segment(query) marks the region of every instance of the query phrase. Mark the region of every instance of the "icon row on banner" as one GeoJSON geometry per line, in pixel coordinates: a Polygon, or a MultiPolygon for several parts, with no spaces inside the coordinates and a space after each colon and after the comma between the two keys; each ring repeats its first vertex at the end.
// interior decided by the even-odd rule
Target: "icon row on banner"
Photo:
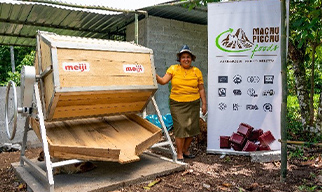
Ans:
{"type": "Polygon", "coordinates": [[[221,111],[229,110],[236,111],[240,111],[241,109],[245,109],[247,111],[256,111],[263,110],[265,112],[273,112],[273,107],[271,103],[266,103],[262,105],[264,106],[260,106],[256,104],[250,104],[242,105],[238,103],[233,103],[230,109],[226,103],[222,102],[220,102],[218,105],[218,109],[221,111]]]}
{"type": "MultiPolygon", "coordinates": [[[[253,88],[248,88],[246,92],[247,93],[243,93],[243,91],[241,89],[237,88],[235,89],[233,89],[231,93],[232,94],[235,96],[240,96],[244,94],[246,94],[251,97],[257,97],[261,96],[266,97],[270,97],[275,95],[275,93],[274,89],[267,89],[259,93],[253,88]]],[[[218,88],[218,97],[225,97],[229,94],[227,90],[227,88],[221,87],[222,88],[218,88]]]]}
{"type": "MultiPolygon", "coordinates": [[[[240,84],[244,82],[245,80],[245,82],[253,84],[260,83],[261,81],[262,78],[264,80],[262,81],[265,84],[274,84],[274,75],[265,75],[262,77],[256,75],[252,75],[244,77],[243,77],[239,74],[237,74],[232,77],[232,82],[235,84],[240,84]]],[[[229,83],[230,81],[228,76],[218,76],[218,83],[229,83]]]]}

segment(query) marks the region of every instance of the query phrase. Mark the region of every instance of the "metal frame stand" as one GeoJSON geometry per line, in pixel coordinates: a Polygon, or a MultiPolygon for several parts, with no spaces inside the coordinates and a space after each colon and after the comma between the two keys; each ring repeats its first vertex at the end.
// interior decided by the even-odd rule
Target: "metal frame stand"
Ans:
{"type": "MultiPolygon", "coordinates": [[[[33,114],[27,114],[24,128],[24,132],[20,157],[20,166],[24,167],[26,163],[31,169],[34,173],[40,175],[41,180],[46,183],[46,187],[50,192],[54,192],[54,187],[53,168],[77,163],[84,162],[81,160],[75,159],[59,161],[60,162],[52,162],[50,158],[48,142],[46,134],[46,130],[45,125],[39,88],[38,87],[38,81],[34,85],[35,102],[36,106],[33,106],[34,110],[33,114]],[[39,121],[42,146],[44,152],[45,170],[44,170],[38,165],[34,162],[27,158],[25,155],[28,131],[33,130],[30,126],[30,120],[31,116],[35,116],[39,121]]],[[[170,137],[167,129],[165,125],[155,100],[152,96],[152,102],[156,111],[162,126],[162,128],[166,141],[160,142],[152,146],[152,148],[158,148],[164,151],[169,152],[172,154],[173,161],[176,162],[177,156],[176,152],[170,137]],[[164,146],[169,146],[169,148],[165,148],[164,146]]]]}
{"type": "Polygon", "coordinates": [[[157,148],[161,150],[166,152],[170,152],[172,156],[173,161],[176,162],[177,162],[177,154],[174,147],[170,137],[168,131],[162,118],[162,116],[159,110],[156,102],[154,96],[151,99],[151,100],[156,111],[158,116],[159,122],[160,120],[161,125],[166,141],[160,142],[155,144],[150,148],[157,148]],[[164,146],[169,146],[169,148],[165,148],[164,146]]]}
{"type": "Polygon", "coordinates": [[[45,126],[43,113],[39,90],[38,87],[38,83],[37,81],[34,85],[34,90],[36,102],[36,110],[37,112],[36,117],[38,118],[40,126],[40,130],[42,146],[44,153],[44,158],[46,169],[44,170],[25,156],[25,152],[27,139],[27,135],[28,131],[32,130],[29,124],[31,115],[27,115],[24,130],[23,140],[22,145],[20,162],[20,166],[25,166],[25,163],[29,165],[32,170],[33,171],[41,176],[42,181],[46,182],[48,185],[46,186],[49,192],[54,192],[54,187],[53,168],[62,166],[72,164],[83,162],[82,160],[74,159],[69,160],[65,160],[58,162],[52,162],[50,158],[48,142],[46,134],[46,130],[45,126]]]}

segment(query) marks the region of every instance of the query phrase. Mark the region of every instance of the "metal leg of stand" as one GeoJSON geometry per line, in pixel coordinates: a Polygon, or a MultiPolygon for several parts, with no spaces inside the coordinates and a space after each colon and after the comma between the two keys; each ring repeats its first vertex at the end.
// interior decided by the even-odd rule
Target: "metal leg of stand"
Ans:
{"type": "Polygon", "coordinates": [[[168,131],[162,118],[162,116],[159,110],[155,100],[153,96],[151,99],[158,116],[160,122],[162,127],[162,129],[166,138],[166,141],[164,142],[158,143],[152,146],[153,147],[161,147],[167,145],[171,146],[170,147],[170,152],[172,155],[173,161],[176,162],[177,156],[176,152],[170,137],[168,131]]]}
{"type": "Polygon", "coordinates": [[[38,115],[40,126],[40,131],[44,153],[44,158],[46,166],[46,174],[48,181],[49,186],[49,191],[54,191],[54,187],[53,172],[52,163],[50,159],[49,149],[48,144],[46,133],[46,130],[44,122],[44,118],[42,109],[42,105],[39,92],[38,83],[35,83],[34,87],[35,93],[36,103],[37,105],[38,115]]]}
{"type": "Polygon", "coordinates": [[[29,115],[28,117],[27,115],[25,124],[24,128],[24,132],[21,151],[20,157],[21,155],[20,162],[20,166],[23,166],[24,164],[23,158],[21,158],[25,156],[26,145],[27,141],[27,134],[29,130],[29,115]]]}

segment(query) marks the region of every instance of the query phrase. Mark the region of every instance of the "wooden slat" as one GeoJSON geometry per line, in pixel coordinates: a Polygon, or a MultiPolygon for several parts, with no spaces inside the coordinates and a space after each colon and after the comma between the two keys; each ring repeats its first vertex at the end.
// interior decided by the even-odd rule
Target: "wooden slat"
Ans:
{"type": "Polygon", "coordinates": [[[151,62],[149,53],[137,53],[121,52],[109,51],[91,50],[69,49],[58,49],[57,52],[58,56],[59,74],[60,83],[61,87],[88,87],[93,86],[134,85],[154,85],[154,81],[152,74],[151,62]],[[65,71],[62,66],[64,62],[72,63],[75,62],[88,62],[90,70],[81,72],[73,71],[65,71]],[[139,64],[144,67],[144,73],[125,73],[123,69],[123,64],[133,64],[131,65],[139,64]]]}
{"type": "Polygon", "coordinates": [[[81,146],[83,147],[75,146],[54,145],[50,145],[50,153],[53,157],[65,159],[71,159],[75,158],[84,160],[88,160],[109,161],[115,161],[117,162],[119,158],[120,150],[118,149],[103,148],[103,147],[99,148],[97,147],[87,147],[81,146]]]}
{"type": "Polygon", "coordinates": [[[54,120],[68,118],[90,117],[93,116],[101,116],[113,114],[128,113],[139,112],[143,110],[147,104],[147,103],[154,92],[154,90],[144,91],[133,90],[129,91],[122,90],[120,91],[100,91],[99,93],[93,92],[79,92],[76,95],[75,92],[65,93],[56,93],[51,106],[47,120],[51,121],[54,120]]]}
{"type": "MultiPolygon", "coordinates": [[[[69,159],[74,158],[88,160],[118,161],[120,163],[127,163],[139,160],[139,155],[145,150],[161,139],[161,129],[156,129],[144,127],[139,123],[135,122],[137,121],[145,121],[138,116],[133,119],[137,120],[135,121],[128,118],[124,115],[120,115],[116,116],[78,119],[49,122],[45,122],[47,133],[48,142],[50,147],[50,153],[52,157],[65,158],[69,159]]],[[[149,124],[145,124],[146,126],[150,126],[149,124]]]]}
{"type": "Polygon", "coordinates": [[[54,116],[54,113],[60,97],[60,95],[56,94],[57,95],[53,95],[53,97],[50,103],[49,104],[49,110],[47,112],[47,119],[45,120],[51,121],[53,116],[54,116]]]}
{"type": "Polygon", "coordinates": [[[41,58],[42,71],[43,71],[49,67],[51,64],[52,66],[51,60],[52,62],[51,57],[51,51],[49,46],[41,39],[40,42],[41,58]]]}
{"type": "MultiPolygon", "coordinates": [[[[49,111],[49,107],[51,99],[54,94],[54,86],[53,77],[53,73],[51,73],[43,79],[44,83],[44,95],[45,105],[46,111],[49,111]]],[[[51,49],[50,48],[46,43],[41,40],[40,41],[41,59],[41,63],[42,67],[41,70],[43,71],[52,65],[51,53],[51,49]]]]}
{"type": "Polygon", "coordinates": [[[33,118],[30,117],[30,124],[35,133],[40,141],[42,141],[40,132],[40,128],[39,121],[37,121],[33,118]]]}
{"type": "Polygon", "coordinates": [[[160,139],[162,136],[161,130],[158,131],[160,132],[154,133],[154,135],[138,144],[139,145],[136,145],[135,149],[135,153],[138,155],[142,153],[148,148],[152,146],[154,144],[160,141],[160,139]]]}
{"type": "Polygon", "coordinates": [[[135,122],[141,126],[145,128],[151,132],[155,134],[148,139],[143,141],[136,146],[136,154],[140,154],[149,147],[158,142],[162,136],[161,129],[148,121],[143,119],[137,115],[135,114],[127,114],[126,117],[135,122]]]}
{"type": "Polygon", "coordinates": [[[87,93],[87,94],[80,92],[77,95],[59,94],[59,102],[57,106],[57,107],[66,106],[75,106],[90,105],[94,105],[108,103],[129,103],[137,101],[146,101],[152,93],[153,92],[141,92],[135,91],[137,92],[123,91],[119,92],[113,91],[115,92],[109,91],[111,92],[106,92],[103,94],[97,94],[94,92],[87,93]]]}
{"type": "Polygon", "coordinates": [[[81,117],[96,116],[100,116],[110,114],[124,113],[131,112],[139,112],[145,104],[146,102],[144,101],[142,102],[123,103],[109,104],[102,104],[86,106],[74,106],[60,107],[56,107],[54,115],[52,119],[59,119],[70,118],[81,117]]]}
{"type": "Polygon", "coordinates": [[[146,120],[135,114],[127,114],[126,116],[133,121],[137,123],[143,127],[144,127],[150,131],[151,132],[155,133],[160,131],[161,133],[161,129],[150,122],[146,120]]]}
{"type": "Polygon", "coordinates": [[[107,129],[100,129],[99,131],[118,147],[121,148],[120,163],[125,163],[132,162],[132,159],[137,157],[135,150],[135,146],[139,143],[148,138],[152,136],[152,133],[145,129],[140,126],[134,122],[127,119],[125,116],[121,115],[122,116],[103,117],[102,123],[109,128],[107,129]]]}

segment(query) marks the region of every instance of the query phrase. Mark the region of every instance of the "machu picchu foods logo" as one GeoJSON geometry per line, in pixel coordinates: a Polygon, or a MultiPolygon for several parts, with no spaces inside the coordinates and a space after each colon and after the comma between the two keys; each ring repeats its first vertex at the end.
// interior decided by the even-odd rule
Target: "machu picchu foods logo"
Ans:
{"type": "Polygon", "coordinates": [[[90,64],[87,62],[63,62],[62,66],[64,71],[71,71],[78,72],[82,72],[86,71],[86,72],[90,71],[90,64]]]}
{"type": "Polygon", "coordinates": [[[234,53],[251,52],[251,58],[253,58],[255,53],[262,52],[270,52],[275,51],[279,49],[279,27],[267,27],[263,28],[253,28],[253,35],[250,41],[243,29],[239,28],[233,35],[233,29],[231,28],[219,34],[216,38],[216,47],[222,51],[230,53],[234,53]],[[265,44],[266,45],[260,45],[265,44]]]}
{"type": "Polygon", "coordinates": [[[124,64],[123,67],[124,72],[127,73],[144,73],[144,66],[140,64],[124,64]]]}

